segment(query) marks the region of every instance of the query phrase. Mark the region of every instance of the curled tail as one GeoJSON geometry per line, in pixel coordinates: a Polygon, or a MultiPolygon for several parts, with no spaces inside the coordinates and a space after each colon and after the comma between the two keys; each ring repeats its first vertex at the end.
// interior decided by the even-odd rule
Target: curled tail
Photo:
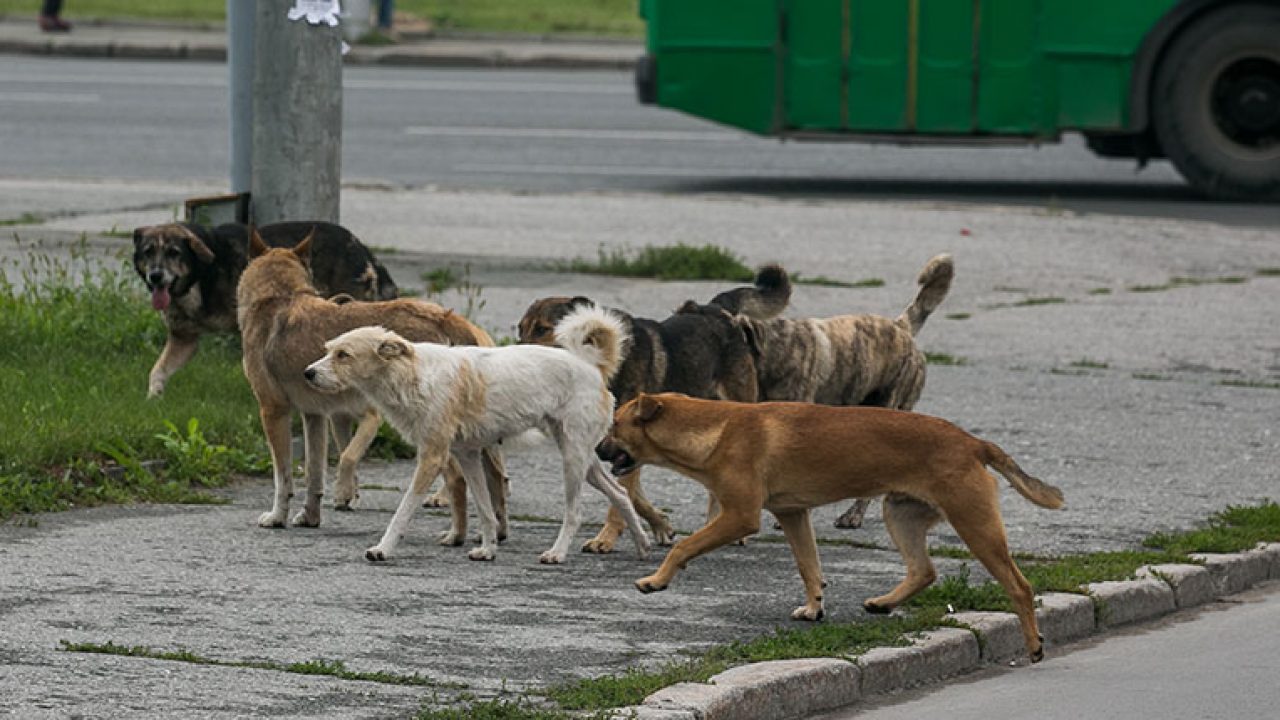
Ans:
{"type": "Polygon", "coordinates": [[[732,315],[744,315],[757,319],[770,319],[782,313],[787,307],[792,291],[792,286],[787,271],[778,264],[770,264],[760,268],[755,277],[753,286],[736,288],[719,294],[713,298],[709,304],[720,306],[732,315]]]}
{"type": "Polygon", "coordinates": [[[630,341],[630,337],[621,319],[610,311],[595,305],[579,305],[558,322],[554,332],[557,345],[569,351],[590,364],[598,368],[606,383],[610,381],[625,358],[626,348],[630,341]]]}
{"type": "Polygon", "coordinates": [[[1034,504],[1051,509],[1058,509],[1064,506],[1064,496],[1060,489],[1029,475],[1010,457],[999,447],[992,443],[983,441],[984,449],[983,462],[1003,475],[1014,489],[1034,504]]]}
{"type": "Polygon", "coordinates": [[[944,300],[949,290],[954,274],[954,265],[952,257],[948,254],[941,254],[932,258],[921,272],[917,280],[920,289],[916,297],[897,319],[896,323],[909,329],[913,336],[918,333],[928,317],[944,300]]]}

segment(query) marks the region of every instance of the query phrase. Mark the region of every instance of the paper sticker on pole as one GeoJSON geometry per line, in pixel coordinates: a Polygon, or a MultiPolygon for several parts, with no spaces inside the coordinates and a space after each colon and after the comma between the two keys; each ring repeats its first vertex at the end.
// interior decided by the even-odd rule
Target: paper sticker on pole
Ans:
{"type": "Polygon", "coordinates": [[[289,10],[287,16],[289,20],[296,21],[305,17],[308,23],[315,25],[326,24],[331,27],[336,27],[339,23],[339,17],[340,11],[339,0],[295,0],[294,7],[289,10]]]}

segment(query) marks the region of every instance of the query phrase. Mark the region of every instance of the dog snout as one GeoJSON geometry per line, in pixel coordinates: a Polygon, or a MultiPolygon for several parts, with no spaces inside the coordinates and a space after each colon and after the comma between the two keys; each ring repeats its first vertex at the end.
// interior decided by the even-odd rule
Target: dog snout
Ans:
{"type": "Polygon", "coordinates": [[[153,288],[162,285],[164,279],[164,275],[163,271],[157,269],[153,269],[148,272],[146,277],[147,281],[153,288]]]}
{"type": "Polygon", "coordinates": [[[304,376],[307,381],[314,384],[316,378],[317,372],[314,367],[309,367],[303,372],[304,376]]]}

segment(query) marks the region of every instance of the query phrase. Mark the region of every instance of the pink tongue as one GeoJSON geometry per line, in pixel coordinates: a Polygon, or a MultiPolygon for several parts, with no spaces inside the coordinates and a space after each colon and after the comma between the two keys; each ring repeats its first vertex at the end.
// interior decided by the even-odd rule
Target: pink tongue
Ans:
{"type": "Polygon", "coordinates": [[[167,288],[160,287],[153,290],[152,299],[152,303],[153,309],[160,311],[164,310],[170,305],[170,295],[167,288]]]}

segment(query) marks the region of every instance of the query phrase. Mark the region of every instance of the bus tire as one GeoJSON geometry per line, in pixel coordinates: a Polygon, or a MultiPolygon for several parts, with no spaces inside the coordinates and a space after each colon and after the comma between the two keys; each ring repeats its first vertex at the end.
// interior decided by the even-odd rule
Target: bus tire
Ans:
{"type": "Polygon", "coordinates": [[[1175,39],[1157,68],[1152,100],[1154,128],[1163,149],[1180,173],[1198,190],[1211,197],[1255,200],[1280,199],[1280,5],[1241,4],[1222,8],[1195,21],[1175,39]]]}

